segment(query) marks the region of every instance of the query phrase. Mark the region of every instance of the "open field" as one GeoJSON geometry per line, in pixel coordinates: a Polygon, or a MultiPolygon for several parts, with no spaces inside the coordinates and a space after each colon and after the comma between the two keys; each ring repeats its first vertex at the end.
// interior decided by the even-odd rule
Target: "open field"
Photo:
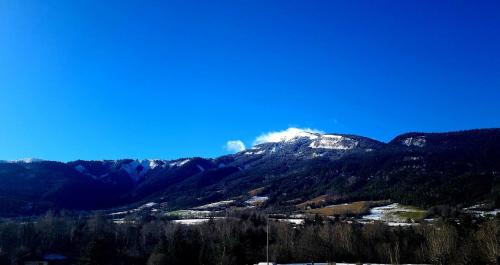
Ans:
{"type": "Polygon", "coordinates": [[[352,216],[368,214],[371,208],[377,206],[383,205],[389,203],[388,201],[382,200],[380,201],[360,201],[349,203],[333,205],[326,206],[321,208],[311,209],[306,210],[306,213],[311,214],[317,214],[321,216],[352,216]]]}
{"type": "Polygon", "coordinates": [[[306,206],[315,206],[320,205],[320,204],[325,202],[327,198],[327,195],[323,195],[316,197],[312,199],[296,205],[298,208],[305,209],[308,207],[306,206]]]}
{"type": "Polygon", "coordinates": [[[370,210],[370,214],[363,216],[363,219],[368,220],[377,220],[389,222],[405,222],[409,220],[414,221],[421,220],[425,218],[427,214],[427,211],[417,208],[417,207],[401,205],[397,203],[392,204],[374,208],[370,210]]]}
{"type": "Polygon", "coordinates": [[[248,194],[252,196],[256,196],[262,193],[266,188],[267,187],[259,187],[261,188],[257,188],[249,191],[248,194]]]}

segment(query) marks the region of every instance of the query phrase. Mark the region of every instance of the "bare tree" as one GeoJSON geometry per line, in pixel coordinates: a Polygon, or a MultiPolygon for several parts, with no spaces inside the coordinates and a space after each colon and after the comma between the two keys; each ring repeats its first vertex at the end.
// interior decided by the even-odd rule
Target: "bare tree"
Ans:
{"type": "Polygon", "coordinates": [[[456,247],[458,235],[456,230],[453,226],[447,225],[441,225],[443,226],[429,227],[426,230],[426,241],[428,249],[428,253],[430,258],[433,263],[440,264],[448,264],[452,257],[453,251],[456,247]]]}
{"type": "Polygon", "coordinates": [[[479,249],[486,261],[492,264],[496,264],[500,255],[500,235],[499,224],[494,220],[489,220],[483,224],[481,228],[477,231],[476,235],[476,239],[478,242],[479,249]]]}

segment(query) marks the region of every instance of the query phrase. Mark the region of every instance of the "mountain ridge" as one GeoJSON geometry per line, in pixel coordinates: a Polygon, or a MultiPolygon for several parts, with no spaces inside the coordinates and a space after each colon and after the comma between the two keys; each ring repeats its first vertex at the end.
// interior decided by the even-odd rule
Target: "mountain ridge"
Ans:
{"type": "Polygon", "coordinates": [[[53,161],[27,161],[0,163],[0,215],[18,215],[38,213],[52,208],[59,209],[88,210],[101,209],[134,203],[145,200],[163,202],[174,208],[212,202],[216,200],[245,195],[249,190],[266,186],[266,191],[270,198],[269,204],[278,207],[288,207],[284,202],[295,199],[304,200],[313,196],[329,193],[340,200],[369,199],[383,198],[388,191],[391,199],[417,204],[442,203],[467,203],[464,199],[457,198],[457,193],[448,191],[443,187],[452,187],[472,194],[468,200],[497,200],[499,187],[500,157],[500,129],[491,128],[441,133],[406,133],[397,136],[387,143],[356,135],[307,132],[299,137],[285,137],[283,141],[263,142],[240,152],[215,158],[183,158],[172,160],[150,159],[129,159],[61,162],[53,161]],[[464,187],[459,187],[457,182],[463,183],[464,187]]]}

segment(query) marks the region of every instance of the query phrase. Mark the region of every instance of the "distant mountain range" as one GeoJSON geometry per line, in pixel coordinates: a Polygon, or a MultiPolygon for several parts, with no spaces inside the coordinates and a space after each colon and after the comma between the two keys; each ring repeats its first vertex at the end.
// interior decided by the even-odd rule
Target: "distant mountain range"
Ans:
{"type": "Polygon", "coordinates": [[[270,197],[265,207],[285,208],[321,195],[327,195],[332,202],[373,199],[387,199],[425,207],[440,204],[467,205],[488,200],[498,206],[500,199],[500,129],[485,129],[443,133],[410,133],[399,135],[387,144],[362,136],[339,134],[324,134],[305,130],[295,129],[241,152],[212,159],[197,158],[187,158],[175,160],[136,160],[130,159],[94,161],[79,160],[66,163],[52,161],[34,160],[0,161],[0,216],[12,216],[38,214],[49,209],[60,209],[85,210],[102,209],[149,201],[163,203],[171,208],[192,207],[225,199],[249,197],[258,193],[270,197]]]}

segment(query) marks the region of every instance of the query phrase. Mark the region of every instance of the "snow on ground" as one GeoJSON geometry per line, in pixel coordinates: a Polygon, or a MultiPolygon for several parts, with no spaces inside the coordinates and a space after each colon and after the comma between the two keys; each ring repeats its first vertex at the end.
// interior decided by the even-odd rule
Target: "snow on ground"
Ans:
{"type": "Polygon", "coordinates": [[[158,204],[154,202],[150,202],[148,203],[147,203],[135,209],[138,210],[136,211],[141,210],[146,208],[150,208],[158,204]]]}
{"type": "Polygon", "coordinates": [[[414,213],[418,214],[424,211],[420,210],[406,206],[401,205],[397,203],[393,203],[385,206],[375,207],[371,209],[369,214],[362,217],[360,221],[383,221],[389,225],[396,226],[410,225],[412,224],[407,222],[407,218],[403,217],[402,215],[414,213]]]}
{"type": "Polygon", "coordinates": [[[118,224],[122,224],[126,223],[125,219],[123,218],[116,218],[118,219],[113,219],[113,223],[118,224]]]}
{"type": "Polygon", "coordinates": [[[498,214],[500,214],[500,209],[489,209],[488,205],[485,203],[481,203],[474,205],[461,209],[466,213],[468,213],[476,216],[479,217],[496,216],[498,214]]]}
{"type": "Polygon", "coordinates": [[[299,225],[303,224],[306,221],[303,219],[293,219],[290,218],[286,219],[273,219],[279,222],[287,222],[292,224],[299,225]]]}
{"type": "Polygon", "coordinates": [[[178,160],[169,164],[171,168],[172,167],[180,167],[189,162],[191,160],[189,159],[185,159],[183,160],[178,160]]]}
{"type": "Polygon", "coordinates": [[[249,199],[250,200],[245,201],[245,203],[250,204],[256,204],[264,202],[268,200],[269,198],[266,196],[254,196],[249,199]]]}
{"type": "Polygon", "coordinates": [[[156,168],[161,165],[162,165],[162,164],[161,160],[153,159],[154,160],[149,160],[149,167],[151,170],[156,168]]]}
{"type": "Polygon", "coordinates": [[[412,226],[419,225],[419,223],[415,223],[401,222],[385,222],[386,225],[391,226],[412,226]]]}
{"type": "Polygon", "coordinates": [[[158,204],[154,202],[150,202],[133,209],[125,211],[115,212],[108,215],[114,216],[117,215],[123,215],[140,211],[146,209],[151,208],[156,205],[158,204]]]}
{"type": "Polygon", "coordinates": [[[243,154],[248,155],[259,155],[264,153],[264,150],[258,150],[260,151],[250,152],[246,152],[243,154]]]}
{"type": "Polygon", "coordinates": [[[136,182],[145,174],[150,170],[150,166],[151,162],[148,160],[134,160],[129,163],[123,163],[120,168],[121,169],[127,172],[130,177],[136,182]]]}
{"type": "Polygon", "coordinates": [[[426,140],[425,136],[419,136],[415,137],[409,137],[402,140],[402,144],[406,145],[407,146],[412,146],[421,147],[425,146],[426,142],[426,140]]]}
{"type": "Polygon", "coordinates": [[[224,200],[226,201],[221,201],[207,204],[203,205],[193,208],[194,209],[200,210],[207,209],[215,208],[219,207],[226,206],[233,203],[235,201],[233,200],[224,200]]]}
{"type": "MultiPolygon", "coordinates": [[[[154,169],[160,166],[165,168],[166,164],[163,160],[155,159],[148,159],[140,160],[136,159],[131,161],[127,163],[123,163],[120,165],[120,169],[125,171],[135,182],[139,181],[141,177],[145,175],[149,171],[154,169]]],[[[78,165],[74,168],[81,173],[87,172],[87,170],[83,165],[78,165]]],[[[120,161],[115,160],[98,160],[103,163],[111,162],[116,163],[120,161]]],[[[95,179],[104,177],[107,173],[99,177],[91,176],[95,179]]]]}
{"type": "Polygon", "coordinates": [[[368,220],[381,220],[387,212],[396,210],[397,209],[399,205],[396,203],[388,205],[379,207],[375,207],[370,210],[370,214],[364,216],[361,218],[368,220]]]}
{"type": "Polygon", "coordinates": [[[175,211],[166,213],[166,215],[173,216],[181,218],[200,218],[213,216],[212,215],[217,212],[212,211],[202,210],[179,210],[175,211]]]}
{"type": "Polygon", "coordinates": [[[197,166],[196,164],[197,168],[201,171],[200,172],[206,171],[204,170],[206,169],[201,166],[197,164],[197,166]]]}
{"type": "Polygon", "coordinates": [[[288,217],[292,218],[297,219],[302,219],[306,218],[306,215],[304,214],[293,214],[288,217]]]}
{"type": "Polygon", "coordinates": [[[311,142],[309,146],[310,148],[319,149],[345,150],[348,150],[353,148],[357,146],[358,142],[350,138],[341,136],[339,135],[322,135],[317,139],[311,142]]]}
{"type": "Polygon", "coordinates": [[[254,148],[247,149],[247,151],[243,154],[246,155],[259,155],[264,153],[265,151],[257,147],[252,147],[254,148]]]}
{"type": "Polygon", "coordinates": [[[500,209],[495,209],[493,210],[488,211],[476,210],[466,210],[465,212],[472,214],[476,216],[482,217],[493,216],[497,216],[495,215],[500,214],[500,209]]]}
{"type": "Polygon", "coordinates": [[[173,220],[172,222],[174,223],[186,225],[196,225],[204,223],[209,221],[211,219],[205,218],[201,219],[185,219],[173,220]]]}
{"type": "Polygon", "coordinates": [[[219,219],[223,219],[223,217],[215,217],[213,218],[202,218],[194,219],[196,218],[190,219],[186,219],[172,220],[173,223],[185,225],[197,225],[208,222],[209,221],[212,219],[215,220],[219,219]]]}
{"type": "Polygon", "coordinates": [[[122,215],[127,214],[130,212],[128,211],[121,211],[119,212],[115,212],[108,215],[114,216],[115,215],[122,215]]]}
{"type": "MultiPolygon", "coordinates": [[[[358,141],[342,135],[324,134],[322,131],[310,129],[288,128],[287,130],[267,133],[260,136],[254,141],[254,146],[265,143],[281,143],[292,142],[302,138],[306,138],[312,141],[308,147],[318,149],[323,149],[346,150],[354,148],[358,145],[358,141]]],[[[256,151],[255,147],[246,151],[245,154],[252,155],[261,154],[261,151],[256,151]]],[[[275,152],[277,150],[273,149],[271,153],[275,152]]]]}
{"type": "Polygon", "coordinates": [[[324,156],[324,153],[321,153],[319,154],[315,152],[312,154],[313,159],[314,158],[320,157],[324,156]]]}
{"type": "Polygon", "coordinates": [[[113,219],[112,222],[116,224],[133,224],[137,222],[132,220],[127,220],[124,218],[116,218],[118,219],[113,219]]]}
{"type": "Polygon", "coordinates": [[[486,203],[479,203],[481,204],[476,204],[469,207],[464,208],[462,209],[466,211],[469,210],[478,210],[487,206],[486,203]]]}

